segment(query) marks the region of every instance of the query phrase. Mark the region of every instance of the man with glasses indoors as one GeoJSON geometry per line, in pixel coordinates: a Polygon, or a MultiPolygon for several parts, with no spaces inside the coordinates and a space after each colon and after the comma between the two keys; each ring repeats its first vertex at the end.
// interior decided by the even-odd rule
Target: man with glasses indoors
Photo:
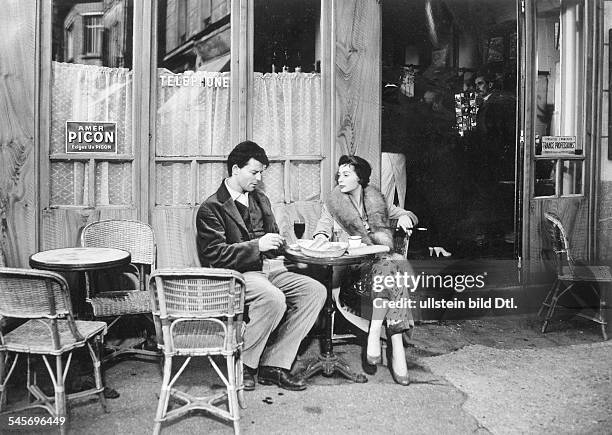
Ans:
{"type": "Polygon", "coordinates": [[[291,366],[296,356],[300,343],[313,326],[326,299],[326,289],[322,284],[309,277],[291,272],[283,267],[274,267],[272,259],[285,242],[278,229],[268,197],[258,189],[262,179],[262,173],[270,163],[264,150],[254,142],[246,141],[237,145],[228,156],[227,165],[229,177],[223,180],[217,192],[204,201],[198,211],[196,220],[198,253],[202,266],[234,269],[243,274],[246,282],[245,300],[248,307],[248,322],[244,338],[243,357],[245,390],[254,390],[256,376],[263,385],[275,384],[282,388],[295,391],[304,390],[306,386],[304,380],[290,373],[291,366]]]}

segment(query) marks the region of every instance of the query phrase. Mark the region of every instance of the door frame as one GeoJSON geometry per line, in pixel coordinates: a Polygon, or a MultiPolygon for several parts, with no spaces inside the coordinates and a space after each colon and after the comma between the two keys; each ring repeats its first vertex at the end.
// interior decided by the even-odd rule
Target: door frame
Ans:
{"type": "Polygon", "coordinates": [[[521,283],[526,284],[539,280],[538,275],[541,271],[542,258],[535,258],[533,248],[540,245],[539,241],[532,238],[533,234],[542,234],[542,222],[538,220],[539,214],[533,215],[546,200],[560,206],[583,203],[587,208],[585,221],[577,224],[586,232],[584,260],[592,260],[596,251],[597,195],[600,131],[600,110],[602,102],[601,90],[602,82],[601,72],[603,65],[603,36],[602,31],[603,0],[584,1],[584,17],[583,21],[584,39],[582,46],[584,50],[584,60],[581,66],[586,82],[581,98],[583,102],[585,118],[582,135],[584,159],[583,168],[584,173],[583,194],[579,195],[534,198],[535,144],[536,125],[537,71],[537,0],[522,0],[522,21],[524,25],[524,39],[520,46],[525,55],[521,63],[521,111],[519,115],[523,170],[522,175],[522,206],[519,211],[522,217],[521,251],[522,257],[519,261],[522,272],[521,283]]]}

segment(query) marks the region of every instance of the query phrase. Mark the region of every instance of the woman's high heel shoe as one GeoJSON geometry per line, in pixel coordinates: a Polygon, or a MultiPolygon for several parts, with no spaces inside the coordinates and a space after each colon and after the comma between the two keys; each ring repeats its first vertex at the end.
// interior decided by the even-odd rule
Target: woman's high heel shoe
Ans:
{"type": "MultiPolygon", "coordinates": [[[[393,367],[393,363],[392,346],[389,345],[387,348],[387,356],[388,366],[394,382],[403,386],[409,386],[411,382],[411,379],[409,374],[399,376],[395,371],[393,367]]],[[[390,336],[387,343],[391,344],[390,336]]]]}
{"type": "Polygon", "coordinates": [[[411,382],[411,380],[409,374],[407,374],[403,376],[401,376],[395,373],[392,363],[390,361],[389,366],[389,368],[393,379],[396,383],[405,386],[409,386],[411,382]]]}
{"type": "Polygon", "coordinates": [[[365,373],[369,375],[372,375],[376,374],[377,368],[377,364],[382,363],[382,357],[381,355],[374,357],[368,355],[365,349],[362,352],[362,367],[365,373]]]}
{"type": "Polygon", "coordinates": [[[429,252],[431,257],[435,254],[436,257],[440,257],[441,254],[444,257],[448,257],[452,255],[451,253],[447,251],[442,247],[429,247],[429,252]]]}

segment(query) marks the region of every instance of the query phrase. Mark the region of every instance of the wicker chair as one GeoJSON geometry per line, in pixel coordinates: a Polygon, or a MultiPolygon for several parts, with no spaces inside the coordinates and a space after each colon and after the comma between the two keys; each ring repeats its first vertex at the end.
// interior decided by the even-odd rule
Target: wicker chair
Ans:
{"type": "Polygon", "coordinates": [[[557,275],[554,283],[544,300],[538,313],[539,317],[543,314],[545,306],[547,308],[546,315],[542,327],[542,333],[545,333],[549,322],[558,306],[558,302],[562,295],[569,291],[580,304],[586,305],[576,290],[584,288],[584,286],[576,286],[576,284],[586,284],[586,288],[594,292],[599,301],[599,306],[593,314],[581,313],[576,315],[598,323],[601,327],[603,338],[607,341],[605,313],[606,304],[604,294],[605,286],[609,291],[612,283],[612,275],[609,266],[585,265],[577,265],[571,255],[568,236],[558,216],[548,212],[544,213],[553,250],[557,275]],[[567,261],[566,266],[563,257],[564,253],[567,261]],[[599,283],[599,291],[595,285],[599,283]]]}
{"type": "Polygon", "coordinates": [[[224,420],[233,422],[234,432],[239,434],[239,405],[244,407],[241,348],[244,329],[243,316],[245,282],[241,274],[231,270],[210,268],[160,269],[151,275],[150,289],[154,319],[159,326],[158,345],[164,352],[164,373],[155,421],[154,434],[160,433],[162,422],[173,420],[196,409],[205,411],[224,420]],[[193,356],[207,356],[212,366],[226,386],[228,392],[207,397],[195,397],[173,387],[193,356]],[[212,355],[222,355],[226,358],[227,375],[223,374],[213,359],[212,355]],[[177,373],[172,378],[172,361],[175,356],[187,356],[177,373]],[[184,404],[168,412],[168,404],[171,397],[184,404]],[[215,406],[226,399],[228,410],[215,406]]]}
{"type": "MultiPolygon", "coordinates": [[[[128,290],[122,286],[117,289],[95,292],[94,276],[87,274],[87,290],[86,301],[92,306],[94,318],[114,318],[109,324],[109,329],[124,316],[141,314],[150,316],[151,310],[147,287],[149,273],[155,269],[156,257],[156,246],[154,232],[150,226],[142,222],[130,220],[105,220],[91,223],[84,228],[81,237],[81,245],[85,247],[106,247],[126,250],[131,253],[132,262],[130,271],[122,271],[119,275],[121,285],[125,279],[131,282],[128,290]]],[[[134,354],[159,357],[159,352],[148,350],[140,348],[148,341],[144,338],[130,347],[114,346],[106,345],[113,352],[103,358],[103,363],[125,354],[134,354]]]]}
{"type": "MultiPolygon", "coordinates": [[[[107,330],[106,323],[95,321],[82,321],[74,320],[67,283],[63,277],[53,272],[24,269],[0,268],[0,315],[20,319],[30,319],[24,324],[5,334],[0,334],[0,411],[6,403],[6,387],[21,354],[27,354],[27,390],[36,399],[28,405],[2,413],[15,413],[31,408],[43,408],[60,421],[68,421],[68,402],[72,399],[98,394],[102,407],[106,412],[106,406],[99,354],[103,338],[107,330]],[[95,387],[81,392],[66,394],[64,384],[71,361],[73,349],[87,346],[93,363],[95,387]],[[30,355],[41,355],[54,387],[55,398],[47,396],[36,384],[36,374],[31,374],[30,355]],[[55,369],[49,361],[49,356],[55,356],[55,369]],[[68,353],[66,362],[61,358],[68,353]],[[12,364],[8,362],[13,355],[12,364]]],[[[60,426],[64,434],[67,423],[60,426]]]]}

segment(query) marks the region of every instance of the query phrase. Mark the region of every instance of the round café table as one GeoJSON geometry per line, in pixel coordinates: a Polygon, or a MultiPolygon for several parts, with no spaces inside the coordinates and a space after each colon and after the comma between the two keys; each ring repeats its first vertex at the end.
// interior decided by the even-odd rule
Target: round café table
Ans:
{"type": "MultiPolygon", "coordinates": [[[[112,248],[88,247],[74,247],[70,248],[62,248],[43,251],[31,255],[29,261],[31,268],[47,270],[58,272],[84,272],[107,269],[127,265],[131,263],[131,256],[129,252],[124,250],[112,248]]],[[[73,305],[75,306],[77,314],[82,314],[84,307],[84,298],[79,297],[78,299],[73,297],[73,305]]]]}
{"type": "Polygon", "coordinates": [[[110,248],[86,247],[75,247],[71,248],[61,248],[38,252],[30,256],[29,264],[33,268],[53,271],[66,272],[76,272],[98,270],[111,268],[126,265],[131,262],[131,256],[129,252],[120,249],[110,248]]]}
{"type": "Polygon", "coordinates": [[[305,380],[321,372],[325,376],[331,376],[336,372],[357,383],[367,383],[367,377],[361,373],[355,373],[345,361],[333,353],[332,328],[332,316],[335,308],[332,297],[333,267],[359,264],[366,260],[374,257],[379,253],[389,252],[389,247],[375,245],[370,247],[359,248],[342,256],[333,258],[319,258],[307,256],[294,246],[286,248],[284,255],[288,260],[298,263],[323,266],[325,271],[324,282],[327,292],[327,296],[324,308],[325,315],[324,320],[325,335],[321,343],[321,354],[313,360],[308,362],[302,376],[305,380]]]}

